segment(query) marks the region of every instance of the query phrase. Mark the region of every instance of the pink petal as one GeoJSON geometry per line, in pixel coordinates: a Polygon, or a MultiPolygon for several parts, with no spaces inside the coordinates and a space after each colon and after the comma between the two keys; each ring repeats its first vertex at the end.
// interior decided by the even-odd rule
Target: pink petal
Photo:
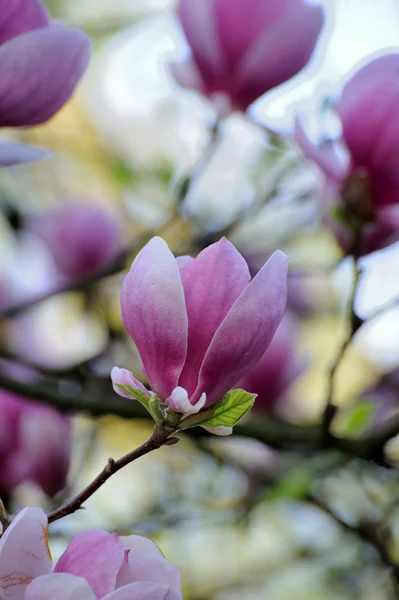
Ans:
{"type": "Polygon", "coordinates": [[[399,117],[397,109],[399,101],[399,54],[390,54],[375,59],[363,67],[348,81],[343,90],[338,108],[343,125],[343,135],[352,155],[353,167],[366,167],[370,173],[374,197],[379,204],[388,204],[397,202],[399,183],[399,117]]]}
{"type": "Polygon", "coordinates": [[[169,71],[177,83],[183,87],[195,90],[202,93],[205,93],[205,87],[200,73],[196,65],[193,60],[189,59],[183,62],[170,62],[168,65],[169,71]]]}
{"type": "Polygon", "coordinates": [[[120,541],[125,549],[129,551],[129,561],[133,560],[137,557],[151,557],[156,558],[163,557],[163,555],[157,544],[150,539],[144,536],[134,535],[127,536],[120,536],[120,541]]]}
{"type": "Polygon", "coordinates": [[[95,600],[95,597],[88,583],[82,578],[72,575],[64,573],[56,573],[36,578],[28,587],[23,600],[95,600]]]}
{"type": "Polygon", "coordinates": [[[236,388],[245,390],[250,393],[258,394],[253,409],[264,410],[271,410],[278,401],[282,399],[283,395],[293,380],[303,371],[305,364],[303,360],[298,360],[295,350],[295,344],[298,333],[298,329],[296,321],[286,313],[277,330],[268,348],[255,367],[245,374],[243,378],[236,384],[236,388]]]}
{"type": "Polygon", "coordinates": [[[14,38],[0,47],[0,126],[21,126],[34,125],[45,122],[55,114],[68,100],[87,67],[90,55],[90,39],[81,31],[57,26],[33,31],[14,38]]]}
{"type": "Polygon", "coordinates": [[[131,559],[129,558],[129,566],[132,582],[138,582],[143,581],[167,585],[176,590],[180,590],[180,572],[178,568],[170,563],[163,557],[138,557],[131,559]]]}
{"type": "Polygon", "coordinates": [[[148,398],[150,398],[151,394],[139,380],[135,378],[131,372],[126,369],[123,369],[118,367],[114,367],[111,372],[111,377],[114,391],[121,396],[131,399],[135,399],[128,393],[119,388],[118,385],[127,385],[139,390],[145,393],[148,398]]]}
{"type": "Polygon", "coordinates": [[[215,4],[213,0],[181,0],[178,8],[178,12],[183,29],[193,55],[194,60],[199,70],[201,79],[206,82],[207,87],[214,88],[220,78],[223,74],[225,66],[225,59],[218,35],[217,26],[215,19],[215,4]]]}
{"type": "Polygon", "coordinates": [[[31,226],[35,233],[45,241],[57,266],[63,274],[74,279],[90,275],[110,265],[122,250],[121,241],[121,227],[114,213],[108,209],[83,197],[75,200],[68,205],[49,212],[31,221],[31,226]]]}
{"type": "Polygon", "coordinates": [[[325,173],[331,184],[339,185],[348,173],[349,163],[349,157],[342,152],[340,154],[338,146],[333,142],[327,145],[322,146],[318,146],[311,141],[304,129],[301,121],[298,117],[295,122],[295,128],[294,135],[295,139],[305,156],[310,160],[316,163],[319,167],[325,173]]]}
{"type": "Polygon", "coordinates": [[[54,572],[65,572],[82,577],[87,580],[97,598],[101,598],[110,592],[115,589],[117,576],[124,560],[124,549],[116,533],[110,534],[104,531],[98,530],[87,530],[74,537],[63,554],[58,561],[54,572]]]}
{"type": "MultiPolygon", "coordinates": [[[[240,54],[240,60],[235,72],[235,87],[234,94],[243,109],[266,92],[294,77],[309,62],[324,23],[324,13],[320,6],[301,0],[249,0],[254,9],[238,0],[234,0],[238,11],[237,20],[241,18],[241,28],[250,36],[251,44],[245,54],[240,54]],[[251,35],[252,29],[255,35],[251,35]]],[[[230,3],[224,0],[224,5],[230,10],[230,3]]],[[[225,24],[223,30],[227,29],[225,24]]]]}
{"type": "Polygon", "coordinates": [[[0,45],[8,40],[22,33],[41,28],[48,27],[50,23],[47,12],[41,0],[0,0],[0,45]]]}
{"type": "Polygon", "coordinates": [[[68,473],[71,448],[71,432],[69,419],[51,407],[38,404],[29,403],[21,417],[20,428],[21,445],[19,451],[21,456],[29,466],[28,476],[30,480],[37,483],[47,495],[53,496],[65,487],[68,473]]]}
{"type": "Polygon", "coordinates": [[[152,390],[165,400],[178,384],[178,380],[185,361],[187,349],[187,318],[183,288],[177,263],[166,243],[160,238],[154,237],[143,249],[137,257],[123,283],[121,298],[122,316],[126,328],[138,348],[145,372],[152,390]]]}
{"type": "Polygon", "coordinates": [[[218,242],[213,244],[201,252],[195,260],[181,268],[181,276],[184,289],[188,321],[188,345],[186,362],[179,379],[179,385],[187,390],[189,397],[193,394],[197,386],[199,370],[210,343],[217,329],[250,280],[250,275],[248,267],[242,256],[227,239],[223,238],[218,242]]]}
{"type": "Polygon", "coordinates": [[[182,600],[181,594],[167,585],[160,585],[155,583],[145,582],[138,582],[122,587],[104,597],[104,600],[182,600]]]}
{"type": "Polygon", "coordinates": [[[183,256],[178,256],[176,257],[176,261],[180,270],[180,272],[187,266],[192,263],[195,259],[192,257],[188,255],[181,255],[183,256]]]}
{"type": "Polygon", "coordinates": [[[42,160],[45,160],[51,158],[51,154],[49,151],[24,144],[4,142],[6,143],[0,143],[0,166],[5,167],[42,160]]]}
{"type": "Polygon", "coordinates": [[[153,541],[148,538],[136,535],[131,535],[129,536],[122,536],[119,538],[125,550],[126,555],[126,559],[118,574],[116,587],[118,588],[133,582],[133,575],[130,568],[130,563],[139,558],[164,558],[159,548],[153,541]]]}
{"type": "Polygon", "coordinates": [[[47,535],[47,518],[44,512],[38,508],[25,508],[15,518],[0,540],[0,587],[2,597],[12,600],[23,600],[26,588],[31,581],[38,576],[51,572],[52,564],[47,535]]]}
{"type": "Polygon", "coordinates": [[[200,372],[198,385],[194,395],[190,400],[193,404],[204,391],[207,396],[207,406],[211,405],[223,397],[237,382],[248,371],[258,362],[268,347],[281,320],[286,306],[287,286],[287,258],[284,253],[276,251],[236,301],[215,334],[205,356],[200,372]]]}

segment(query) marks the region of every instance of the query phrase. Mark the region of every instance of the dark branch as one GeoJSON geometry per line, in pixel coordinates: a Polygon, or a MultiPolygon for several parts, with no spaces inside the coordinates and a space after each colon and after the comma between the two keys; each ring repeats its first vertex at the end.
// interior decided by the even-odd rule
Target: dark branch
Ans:
{"type": "Polygon", "coordinates": [[[333,519],[341,528],[373,547],[383,565],[389,569],[392,574],[396,595],[399,599],[399,566],[390,555],[387,549],[387,544],[381,532],[384,528],[381,524],[364,524],[360,523],[352,525],[348,523],[340,517],[328,506],[323,503],[314,493],[308,495],[307,500],[333,519]]]}
{"type": "Polygon", "coordinates": [[[353,280],[348,301],[349,315],[349,331],[341,346],[335,359],[329,371],[328,378],[328,386],[326,403],[322,421],[324,443],[328,445],[328,439],[330,436],[330,427],[336,413],[336,407],[334,404],[334,393],[336,374],[338,369],[355,334],[362,323],[357,316],[354,308],[356,296],[360,275],[360,270],[354,257],[354,269],[353,280]]]}
{"type": "MultiPolygon", "coordinates": [[[[85,489],[63,505],[48,514],[48,522],[51,523],[75,512],[81,508],[84,502],[90,498],[111,476],[127,465],[133,462],[139,458],[155,450],[168,443],[168,439],[173,432],[169,429],[156,426],[150,438],[143,444],[134,450],[117,460],[110,458],[107,464],[101,472],[85,489]]],[[[177,441],[177,438],[172,439],[177,441]]]]}

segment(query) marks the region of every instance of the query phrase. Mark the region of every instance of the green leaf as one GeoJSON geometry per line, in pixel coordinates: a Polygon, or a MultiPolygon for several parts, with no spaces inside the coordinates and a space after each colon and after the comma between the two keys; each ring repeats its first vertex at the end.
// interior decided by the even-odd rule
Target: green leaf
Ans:
{"type": "Polygon", "coordinates": [[[159,404],[159,402],[158,398],[156,394],[153,394],[149,400],[148,409],[155,422],[159,425],[163,425],[165,422],[165,417],[163,412],[159,404]]]}
{"type": "Polygon", "coordinates": [[[117,384],[117,387],[123,391],[127,393],[137,400],[151,413],[149,409],[149,405],[150,399],[143,391],[128,385],[122,384],[117,384]]]}
{"type": "Polygon", "coordinates": [[[344,437],[355,437],[361,435],[372,424],[375,410],[375,404],[371,398],[363,398],[341,413],[339,424],[340,435],[344,437]]]}
{"type": "Polygon", "coordinates": [[[239,389],[237,390],[233,390],[227,393],[220,402],[217,403],[213,408],[212,415],[200,423],[201,426],[212,427],[223,426],[232,427],[252,408],[257,394],[251,394],[243,390],[239,389]]]}

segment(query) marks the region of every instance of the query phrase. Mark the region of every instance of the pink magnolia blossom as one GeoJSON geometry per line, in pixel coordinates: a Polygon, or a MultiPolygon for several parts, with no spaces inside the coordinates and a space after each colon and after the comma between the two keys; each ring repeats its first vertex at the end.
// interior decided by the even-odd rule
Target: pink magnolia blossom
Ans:
{"type": "Polygon", "coordinates": [[[185,63],[175,63],[171,65],[173,74],[177,81],[185,87],[193,88],[207,96],[222,110],[245,110],[260,96],[295,76],[309,62],[324,22],[324,15],[321,7],[303,0],[179,0],[178,15],[192,54],[185,63]]]}
{"type": "Polygon", "coordinates": [[[359,256],[382,248],[399,239],[399,113],[397,109],[399,101],[399,53],[379,57],[365,65],[345,84],[337,105],[337,111],[342,123],[342,139],[338,142],[331,142],[318,147],[309,140],[299,121],[296,126],[296,138],[306,156],[313,161],[324,171],[326,178],[326,192],[325,209],[327,220],[343,249],[348,252],[353,252],[354,229],[359,226],[363,229],[361,239],[353,253],[359,256]]]}
{"type": "Polygon", "coordinates": [[[74,537],[53,570],[47,534],[47,517],[40,508],[25,508],[13,521],[0,540],[0,596],[12,600],[110,600],[182,600],[179,569],[166,560],[154,542],[147,538],[135,535],[118,537],[116,533],[110,534],[100,530],[88,530],[74,537]]]}
{"type": "Polygon", "coordinates": [[[290,385],[302,371],[304,367],[303,361],[298,358],[295,352],[295,344],[297,332],[297,324],[295,318],[286,314],[279,326],[270,345],[260,360],[253,369],[244,375],[236,385],[236,387],[258,395],[254,407],[258,411],[272,411],[284,397],[290,385]]]}
{"type": "Polygon", "coordinates": [[[46,494],[52,496],[65,487],[70,458],[71,444],[70,420],[52,407],[43,404],[30,401],[13,393],[0,389],[0,490],[9,491],[24,481],[30,481],[39,485],[46,494]]]}
{"type": "MultiPolygon", "coordinates": [[[[123,284],[121,299],[122,314],[125,327],[135,343],[142,359],[144,372],[154,393],[173,410],[180,413],[197,413],[201,408],[211,406],[223,397],[245,373],[255,366],[269,345],[282,318],[286,304],[287,272],[287,257],[280,251],[276,251],[252,281],[245,260],[230,242],[224,238],[205,249],[194,259],[187,256],[175,258],[162,238],[154,237],[143,249],[134,262],[123,284]]],[[[127,384],[147,392],[128,370],[114,368],[112,374],[115,392],[131,397],[119,388],[117,384],[127,384]]]]}
{"type": "Polygon", "coordinates": [[[77,278],[90,275],[110,265],[122,250],[121,227],[115,215],[108,208],[83,200],[74,202],[69,205],[32,220],[30,228],[44,240],[48,247],[57,267],[61,273],[71,278],[77,278]]]}
{"type": "MultiPolygon", "coordinates": [[[[0,127],[33,126],[44,122],[51,118],[68,100],[87,67],[90,55],[90,40],[82,31],[52,23],[41,0],[0,0],[0,127]]],[[[0,165],[8,165],[31,161],[46,156],[46,152],[19,144],[0,143],[0,165]]]]}

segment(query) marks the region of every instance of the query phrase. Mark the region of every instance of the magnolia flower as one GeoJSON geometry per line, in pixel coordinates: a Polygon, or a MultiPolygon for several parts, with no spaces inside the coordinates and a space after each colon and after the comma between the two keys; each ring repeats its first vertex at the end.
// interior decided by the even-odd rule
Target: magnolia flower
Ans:
{"type": "Polygon", "coordinates": [[[121,228],[114,214],[107,208],[83,200],[64,207],[32,220],[29,227],[44,240],[48,247],[57,267],[61,273],[71,278],[77,278],[90,275],[110,265],[122,250],[121,237],[121,228]]]}
{"type": "Polygon", "coordinates": [[[257,394],[255,409],[264,411],[273,410],[278,403],[283,400],[289,386],[302,372],[304,365],[303,361],[299,360],[295,352],[295,343],[297,332],[297,324],[294,318],[286,314],[279,326],[270,345],[258,363],[236,384],[236,388],[241,388],[251,393],[257,394]]]}
{"type": "Polygon", "coordinates": [[[9,491],[24,481],[30,481],[39,485],[46,494],[52,496],[65,487],[70,458],[71,444],[70,420],[52,407],[31,401],[10,392],[0,389],[0,490],[9,491]]]}
{"type": "Polygon", "coordinates": [[[118,537],[116,533],[110,534],[100,530],[88,530],[74,537],[53,570],[47,534],[47,517],[40,508],[25,508],[13,521],[0,540],[0,595],[9,600],[103,600],[182,600],[179,570],[165,559],[157,546],[150,539],[135,535],[118,537]]]}
{"type": "MultiPolygon", "coordinates": [[[[287,273],[287,257],[280,251],[276,251],[252,281],[245,260],[230,242],[224,238],[204,250],[194,259],[188,256],[175,258],[163,240],[155,236],[140,252],[124,281],[121,296],[122,315],[125,327],[135,343],[141,356],[144,371],[153,393],[173,410],[180,413],[198,413],[202,408],[212,406],[224,396],[260,359],[269,345],[282,318],[286,303],[287,273]]],[[[143,385],[124,369],[113,368],[112,375],[115,392],[131,398],[119,385],[129,385],[151,396],[143,385]]]]}
{"type": "MultiPolygon", "coordinates": [[[[0,0],[0,127],[9,127],[32,126],[45,122],[55,114],[68,100],[87,67],[90,55],[90,44],[88,36],[79,30],[65,27],[51,22],[43,3],[39,0],[0,0]]],[[[48,154],[40,150],[19,144],[1,143],[0,148],[0,165],[9,165],[34,160],[48,154]]]]}
{"type": "Polygon", "coordinates": [[[210,98],[221,111],[240,110],[245,111],[249,105],[265,93],[292,78],[307,64],[313,52],[324,22],[324,15],[321,7],[303,0],[179,0],[178,15],[192,55],[185,62],[171,64],[173,76],[181,85],[195,89],[210,98]]]}
{"type": "Polygon", "coordinates": [[[310,142],[299,120],[296,125],[296,139],[306,156],[317,164],[325,172],[326,184],[325,212],[327,220],[343,249],[358,256],[380,249],[399,239],[399,113],[396,109],[399,102],[399,54],[390,54],[375,59],[359,70],[345,85],[337,105],[337,111],[342,123],[342,139],[337,142],[329,142],[320,147],[310,142]],[[355,243],[356,231],[362,230],[361,239],[355,243]]]}

